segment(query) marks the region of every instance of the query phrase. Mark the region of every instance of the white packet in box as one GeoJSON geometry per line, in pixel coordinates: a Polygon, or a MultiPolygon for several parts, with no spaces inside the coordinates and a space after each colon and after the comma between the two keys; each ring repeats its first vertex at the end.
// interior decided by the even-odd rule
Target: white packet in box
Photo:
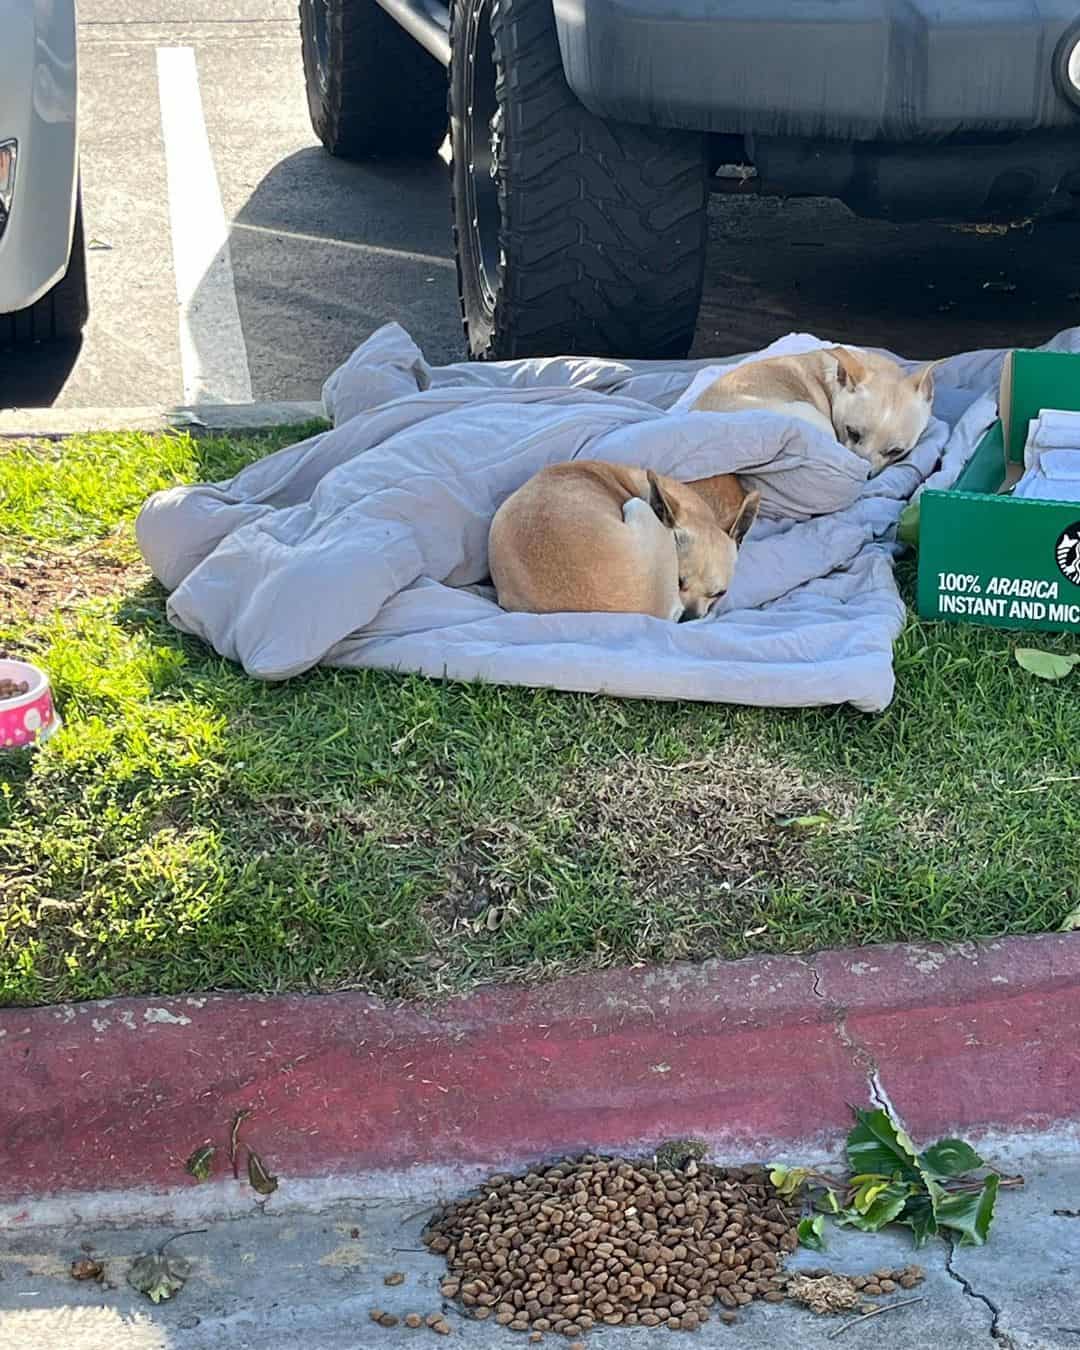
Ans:
{"type": "Polygon", "coordinates": [[[1080,411],[1044,409],[1029,424],[1024,456],[1025,467],[1030,469],[1037,458],[1037,452],[1045,450],[1080,450],[1080,411]]]}

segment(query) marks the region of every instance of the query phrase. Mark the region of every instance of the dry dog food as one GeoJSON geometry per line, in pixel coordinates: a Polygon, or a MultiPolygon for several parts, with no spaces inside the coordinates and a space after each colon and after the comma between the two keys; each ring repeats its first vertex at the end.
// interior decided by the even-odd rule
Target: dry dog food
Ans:
{"type": "Polygon", "coordinates": [[[410,1329],[417,1329],[425,1326],[438,1335],[451,1335],[451,1327],[442,1314],[437,1312],[428,1314],[426,1318],[415,1312],[407,1313],[403,1319],[377,1308],[369,1309],[369,1316],[374,1323],[386,1329],[391,1329],[399,1325],[401,1321],[410,1329]]]}
{"type": "Polygon", "coordinates": [[[450,1272],[441,1287],[445,1297],[459,1300],[475,1319],[492,1318],[515,1331],[551,1331],[573,1339],[599,1324],[695,1329],[708,1320],[714,1304],[729,1312],[758,1298],[782,1297],[787,1279],[780,1273],[785,1256],[797,1246],[797,1215],[775,1192],[764,1169],[700,1166],[677,1172],[616,1159],[587,1155],[517,1177],[494,1175],[477,1196],[451,1206],[434,1219],[423,1236],[428,1248],[444,1255],[450,1272]]]}
{"type": "Polygon", "coordinates": [[[19,697],[29,692],[30,684],[26,681],[17,681],[6,678],[0,678],[0,700],[4,700],[19,697]]]}

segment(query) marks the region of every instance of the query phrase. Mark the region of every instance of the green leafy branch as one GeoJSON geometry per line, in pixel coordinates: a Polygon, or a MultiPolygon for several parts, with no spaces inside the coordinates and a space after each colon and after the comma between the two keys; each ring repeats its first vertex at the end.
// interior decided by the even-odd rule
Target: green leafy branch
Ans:
{"type": "Polygon", "coordinates": [[[824,1220],[827,1215],[840,1225],[874,1233],[894,1222],[911,1227],[916,1248],[938,1235],[963,1245],[982,1245],[988,1238],[1000,1186],[1022,1185],[1022,1178],[1005,1178],[989,1167],[970,1145],[959,1139],[945,1138],[919,1152],[910,1137],[885,1110],[852,1108],[857,1123],[847,1137],[846,1150],[851,1175],[844,1181],[809,1168],[773,1166],[769,1178],[780,1195],[790,1199],[802,1194],[819,1213],[802,1218],[798,1228],[799,1243],[815,1251],[824,1249],[824,1220]],[[971,1174],[985,1171],[990,1174],[976,1177],[971,1174]]]}

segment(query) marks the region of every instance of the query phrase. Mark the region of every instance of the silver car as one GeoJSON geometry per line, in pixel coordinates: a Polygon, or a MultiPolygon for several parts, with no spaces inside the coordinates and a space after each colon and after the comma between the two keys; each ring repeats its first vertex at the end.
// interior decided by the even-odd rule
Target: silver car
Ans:
{"type": "Polygon", "coordinates": [[[76,0],[0,0],[0,347],[80,335],[88,314],[85,259],[78,175],[76,0]]]}

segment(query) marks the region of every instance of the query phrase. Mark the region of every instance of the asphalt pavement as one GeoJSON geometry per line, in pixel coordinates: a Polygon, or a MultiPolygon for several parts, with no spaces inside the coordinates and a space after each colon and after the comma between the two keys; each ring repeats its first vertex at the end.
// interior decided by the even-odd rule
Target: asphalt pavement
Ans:
{"type": "MultiPolygon", "coordinates": [[[[433,362],[461,359],[463,351],[450,244],[446,167],[442,160],[361,165],[333,160],[316,142],[306,112],[295,0],[131,0],[84,0],[80,10],[82,165],[92,316],[80,348],[0,355],[0,407],[128,407],[183,403],[194,375],[184,366],[185,323],[222,333],[231,386],[258,401],[315,400],[327,374],[380,323],[395,318],[412,332],[433,362]],[[204,123],[206,154],[192,156],[204,123]],[[160,50],[176,48],[184,59],[161,58],[160,50]]],[[[858,221],[836,202],[717,197],[713,199],[707,285],[695,355],[746,351],[795,328],[851,342],[880,343],[911,356],[934,356],[972,347],[1036,344],[1080,319],[1080,226],[1058,222],[1000,232],[858,221]]]]}
{"type": "MultiPolygon", "coordinates": [[[[92,316],[78,353],[36,350],[25,359],[0,355],[0,406],[132,407],[184,402],[172,206],[186,211],[180,246],[201,223],[190,202],[200,189],[186,180],[168,181],[159,48],[188,48],[194,53],[199,97],[224,216],[252,394],[257,401],[317,399],[324,378],[373,328],[394,317],[422,337],[429,354],[440,362],[461,356],[461,331],[449,242],[446,165],[441,161],[366,167],[334,160],[322,150],[309,126],[302,71],[295,0],[235,0],[222,6],[207,0],[84,0],[80,8],[82,174],[92,316]]],[[[197,286],[191,304],[198,311],[204,297],[197,286]]]]}

